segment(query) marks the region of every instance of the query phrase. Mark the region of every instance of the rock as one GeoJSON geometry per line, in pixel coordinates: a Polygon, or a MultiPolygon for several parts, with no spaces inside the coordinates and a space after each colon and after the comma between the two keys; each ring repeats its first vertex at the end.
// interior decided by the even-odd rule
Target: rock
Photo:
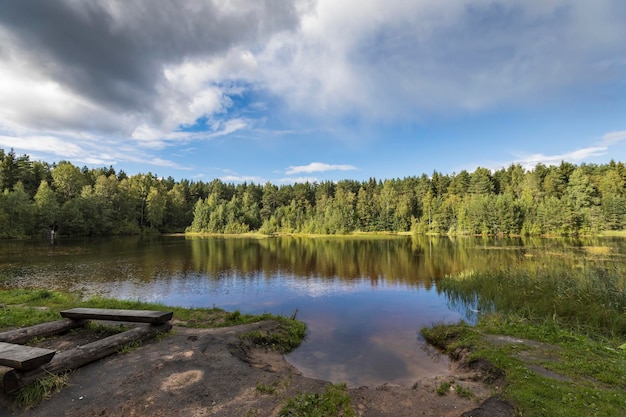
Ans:
{"type": "Polygon", "coordinates": [[[485,401],[477,408],[473,410],[463,413],[460,417],[514,417],[514,408],[507,402],[495,396],[491,397],[485,401]]]}

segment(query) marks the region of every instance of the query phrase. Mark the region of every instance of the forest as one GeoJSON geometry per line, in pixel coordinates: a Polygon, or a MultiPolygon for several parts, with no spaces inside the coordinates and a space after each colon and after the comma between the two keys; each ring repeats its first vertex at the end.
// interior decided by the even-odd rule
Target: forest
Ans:
{"type": "Polygon", "coordinates": [[[529,171],[517,164],[495,171],[480,167],[472,172],[463,171],[451,174],[434,173],[395,179],[343,180],[284,184],[226,183],[218,179],[208,182],[163,178],[151,173],[130,175],[112,168],[80,168],[67,161],[50,164],[0,148],[0,238],[46,237],[53,230],[63,236],[99,236],[133,234],[148,232],[180,232],[237,234],[251,232],[263,233],[348,234],[356,232],[406,232],[463,235],[566,235],[591,234],[609,230],[623,230],[626,223],[626,165],[613,161],[607,164],[572,164],[564,161],[558,166],[537,165],[529,171]]]}

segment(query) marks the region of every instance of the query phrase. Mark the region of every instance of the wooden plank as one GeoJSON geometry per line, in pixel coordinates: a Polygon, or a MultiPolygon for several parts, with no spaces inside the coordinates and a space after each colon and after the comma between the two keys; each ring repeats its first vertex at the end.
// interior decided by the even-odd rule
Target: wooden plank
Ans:
{"type": "Polygon", "coordinates": [[[173,312],[167,312],[147,310],[133,310],[111,309],[83,308],[73,308],[73,309],[61,311],[60,313],[62,317],[77,320],[83,319],[92,320],[108,320],[115,321],[138,322],[157,324],[161,324],[170,320],[173,316],[173,312]]]}
{"type": "Polygon", "coordinates": [[[0,342],[5,342],[18,344],[22,344],[35,337],[45,337],[58,334],[61,334],[75,328],[84,326],[89,321],[85,320],[78,320],[65,319],[57,321],[43,323],[36,325],[7,331],[0,333],[0,342]]]}
{"type": "Polygon", "coordinates": [[[26,371],[13,370],[6,373],[3,378],[3,387],[6,392],[11,392],[47,374],[56,374],[80,367],[117,352],[121,347],[130,342],[135,341],[140,341],[155,336],[159,333],[169,331],[172,327],[171,322],[159,325],[142,325],[124,332],[114,335],[105,338],[58,354],[48,363],[38,368],[26,371]]]}
{"type": "Polygon", "coordinates": [[[31,370],[47,363],[52,359],[56,352],[52,350],[15,344],[10,343],[0,342],[0,365],[2,365],[21,370],[31,370]]]}

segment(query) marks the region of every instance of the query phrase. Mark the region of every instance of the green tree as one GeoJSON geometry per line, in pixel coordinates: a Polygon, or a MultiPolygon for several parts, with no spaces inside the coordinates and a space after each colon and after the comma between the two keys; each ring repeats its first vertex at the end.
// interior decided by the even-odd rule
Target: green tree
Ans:
{"type": "Polygon", "coordinates": [[[484,195],[494,193],[495,187],[491,174],[490,170],[485,168],[479,167],[470,175],[470,186],[469,190],[470,194],[477,195],[484,195]]]}
{"type": "Polygon", "coordinates": [[[151,228],[159,228],[163,223],[167,202],[167,196],[163,187],[159,184],[156,184],[150,188],[146,201],[146,219],[149,223],[151,228]]]}
{"type": "Polygon", "coordinates": [[[19,238],[31,236],[33,225],[34,209],[29,197],[22,186],[21,182],[17,182],[13,187],[13,191],[5,189],[0,200],[0,210],[3,214],[0,218],[0,225],[2,229],[1,235],[6,238],[19,238]]]}
{"type": "Polygon", "coordinates": [[[66,202],[71,199],[79,196],[83,186],[86,185],[86,181],[81,171],[69,162],[62,161],[52,170],[51,174],[53,179],[52,185],[61,198],[62,202],[66,202]]]}
{"type": "Polygon", "coordinates": [[[185,227],[191,224],[192,220],[191,212],[188,208],[187,197],[187,190],[184,185],[180,183],[176,183],[167,193],[167,198],[165,212],[165,218],[164,222],[168,229],[177,231],[184,230],[185,227]]]}
{"type": "Polygon", "coordinates": [[[34,206],[36,222],[35,223],[35,234],[46,234],[54,227],[58,226],[59,215],[60,213],[60,206],[55,193],[49,185],[47,181],[42,180],[34,197],[34,206]]]}

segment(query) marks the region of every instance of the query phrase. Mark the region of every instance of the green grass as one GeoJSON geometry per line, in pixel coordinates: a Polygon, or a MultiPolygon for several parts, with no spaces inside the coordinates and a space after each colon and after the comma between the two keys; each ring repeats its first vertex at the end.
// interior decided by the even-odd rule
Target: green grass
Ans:
{"type": "Polygon", "coordinates": [[[626,353],[617,348],[619,339],[595,338],[564,328],[551,320],[541,322],[528,320],[517,316],[492,315],[483,318],[474,328],[464,323],[452,325],[435,325],[422,330],[424,337],[450,353],[462,346],[470,351],[468,362],[487,362],[494,367],[494,374],[504,375],[505,381],[501,388],[503,397],[516,407],[518,416],[531,417],[579,417],[596,416],[609,417],[621,415],[626,407],[626,353]],[[487,335],[506,335],[543,343],[537,346],[547,346],[545,352],[533,345],[513,343],[494,343],[487,335]],[[547,376],[536,370],[537,365],[561,377],[547,376]],[[532,355],[524,356],[529,351],[532,355]]]}
{"type": "Polygon", "coordinates": [[[452,385],[451,382],[449,382],[445,381],[447,382],[442,382],[436,389],[436,393],[441,396],[446,395],[450,392],[450,389],[452,385]]]}
{"type": "Polygon", "coordinates": [[[78,295],[55,291],[20,289],[0,290],[0,298],[4,304],[0,310],[0,329],[29,326],[34,324],[61,319],[58,313],[62,310],[77,307],[125,309],[165,310],[174,312],[174,318],[178,326],[197,328],[225,327],[243,324],[253,323],[265,320],[276,320],[289,331],[276,335],[265,335],[267,346],[275,346],[285,344],[286,351],[294,348],[300,344],[304,337],[305,328],[303,323],[291,318],[269,314],[256,315],[244,314],[239,311],[229,312],[219,308],[188,308],[165,306],[158,303],[147,303],[134,300],[121,300],[96,297],[82,301],[78,295]]]}
{"type": "Polygon", "coordinates": [[[302,322],[293,319],[267,314],[261,316],[268,320],[274,320],[279,322],[280,326],[279,328],[270,332],[260,330],[247,333],[240,336],[242,339],[246,339],[256,345],[279,351],[282,353],[287,353],[295,349],[304,340],[306,333],[306,325],[302,322]]]}
{"type": "Polygon", "coordinates": [[[288,400],[286,404],[279,413],[277,417],[356,417],[357,415],[351,405],[351,401],[346,384],[332,384],[327,386],[324,393],[304,393],[288,400]]]}
{"type": "Polygon", "coordinates": [[[56,375],[47,375],[21,388],[15,392],[10,394],[14,407],[24,409],[31,407],[50,397],[53,393],[60,391],[68,382],[68,377],[66,373],[62,374],[56,375]]]}
{"type": "Polygon", "coordinates": [[[452,325],[436,325],[423,329],[423,335],[432,344],[450,353],[462,348],[470,353],[467,359],[470,363],[489,363],[493,368],[494,379],[506,378],[501,394],[517,408],[517,415],[525,417],[546,416],[554,417],[621,416],[626,408],[626,351],[621,348],[626,340],[626,275],[620,262],[610,262],[611,253],[604,248],[582,248],[577,259],[561,259],[555,253],[540,257],[538,262],[519,264],[480,272],[468,271],[442,279],[438,284],[438,290],[445,292],[451,306],[468,307],[481,312],[476,327],[463,323],[452,325]],[[505,335],[533,342],[518,343],[502,338],[493,339],[493,335],[505,335]]]}
{"type": "Polygon", "coordinates": [[[483,272],[468,271],[452,276],[447,276],[437,284],[438,290],[445,292],[450,304],[454,306],[469,307],[484,313],[497,312],[516,315],[532,321],[553,320],[561,326],[581,333],[601,335],[607,337],[621,337],[626,335],[626,273],[617,264],[607,265],[600,263],[582,262],[576,266],[553,262],[549,264],[532,264],[523,266],[517,265],[483,272]]]}
{"type": "Polygon", "coordinates": [[[455,388],[455,391],[458,396],[462,398],[472,398],[474,395],[473,391],[470,389],[457,384],[455,388]]]}

